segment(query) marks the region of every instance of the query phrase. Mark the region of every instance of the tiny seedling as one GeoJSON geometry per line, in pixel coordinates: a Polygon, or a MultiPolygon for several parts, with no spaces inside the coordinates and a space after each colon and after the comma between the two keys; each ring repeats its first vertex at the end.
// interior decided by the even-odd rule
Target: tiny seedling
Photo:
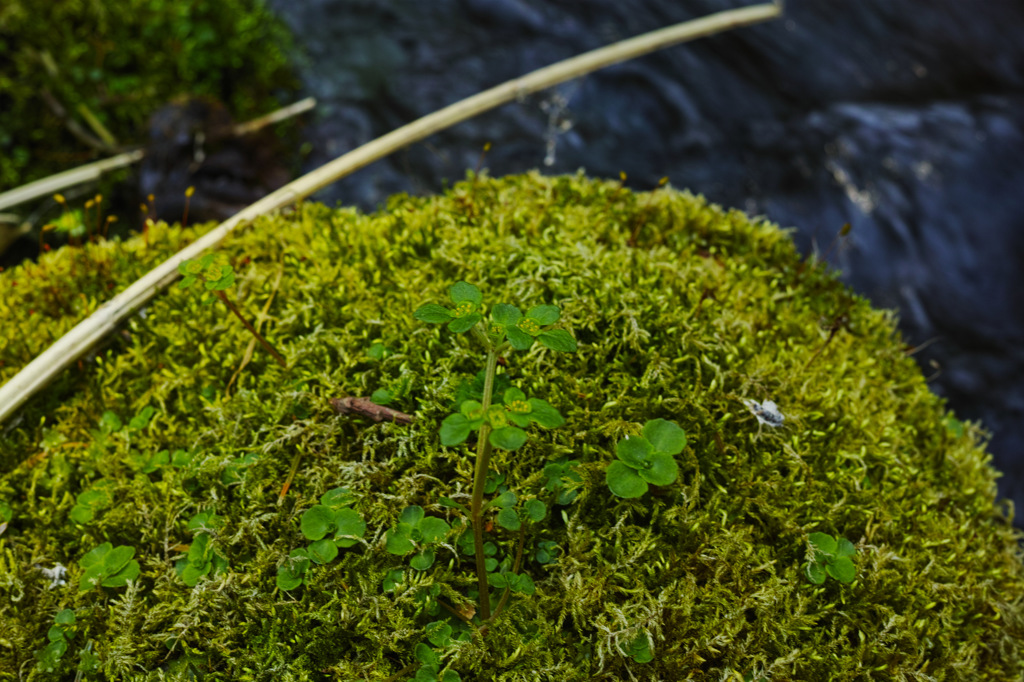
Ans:
{"type": "Polygon", "coordinates": [[[47,633],[48,645],[42,649],[35,651],[35,657],[37,661],[37,669],[41,672],[53,672],[68,648],[71,641],[74,637],[75,631],[74,627],[76,619],[74,611],[70,609],[64,609],[56,615],[54,624],[49,629],[47,633]]]}
{"type": "Polygon", "coordinates": [[[407,506],[401,513],[397,526],[386,533],[386,550],[393,554],[402,556],[417,552],[410,560],[410,566],[417,570],[424,571],[434,564],[435,550],[428,546],[442,541],[450,529],[449,523],[439,518],[426,516],[423,508],[417,505],[407,506]]]}
{"type": "Polygon", "coordinates": [[[276,581],[279,588],[285,591],[295,589],[303,583],[305,575],[311,564],[327,564],[334,560],[342,549],[354,546],[365,534],[366,524],[360,514],[349,507],[355,500],[350,490],[344,487],[329,490],[321,496],[320,503],[305,511],[300,521],[301,532],[312,543],[307,547],[292,550],[287,561],[279,567],[276,581]]]}
{"type": "Polygon", "coordinates": [[[93,520],[96,514],[109,506],[113,500],[111,489],[115,486],[114,482],[108,479],[100,479],[95,482],[87,489],[77,496],[75,506],[70,510],[69,517],[77,523],[86,524],[93,520]]]}
{"type": "Polygon", "coordinates": [[[129,580],[135,580],[140,575],[140,564],[132,558],[135,553],[134,547],[124,546],[113,547],[111,543],[106,542],[92,550],[79,559],[78,564],[85,571],[80,579],[79,591],[83,592],[88,591],[98,586],[107,587],[124,587],[129,580]]]}
{"type": "Polygon", "coordinates": [[[676,423],[661,419],[653,419],[644,424],[641,436],[629,436],[618,442],[616,448],[617,461],[612,462],[606,471],[606,481],[612,493],[621,498],[637,498],[648,492],[648,484],[663,486],[673,483],[678,476],[678,467],[673,456],[681,452],[687,443],[685,432],[676,423]]]}
{"type": "Polygon", "coordinates": [[[649,638],[645,633],[641,632],[632,640],[621,648],[623,654],[631,658],[638,663],[646,663],[653,660],[653,655],[650,648],[649,638]]]}
{"type": "MultiPolygon", "coordinates": [[[[508,530],[520,528],[521,520],[514,508],[516,496],[505,489],[485,505],[484,498],[490,474],[489,466],[492,448],[514,451],[522,447],[528,439],[527,428],[532,424],[555,429],[565,421],[552,405],[538,398],[528,396],[518,388],[509,385],[500,392],[500,400],[494,400],[498,360],[505,352],[529,350],[535,342],[549,349],[561,352],[575,352],[578,344],[567,330],[549,328],[561,318],[560,307],[553,305],[540,305],[530,308],[525,315],[516,306],[505,303],[494,304],[486,318],[482,292],[478,287],[461,280],[450,287],[449,294],[453,308],[432,303],[422,305],[413,313],[416,319],[433,324],[445,324],[448,330],[458,334],[470,332],[486,351],[482,388],[477,399],[473,385],[464,388],[456,411],[442,422],[440,432],[441,445],[452,447],[464,444],[475,431],[477,452],[469,514],[473,534],[478,590],[478,614],[484,622],[492,618],[488,587],[493,586],[524,593],[532,593],[532,579],[509,569],[499,573],[488,570],[489,558],[485,552],[483,513],[491,506],[499,507],[497,523],[508,530]]],[[[388,550],[398,554],[411,553],[419,542],[430,544],[417,524],[426,521],[422,513],[407,510],[403,512],[414,523],[404,520],[388,535],[388,550]],[[421,542],[412,536],[418,530],[421,542]]],[[[530,518],[543,518],[546,509],[538,499],[523,508],[530,518]]],[[[414,559],[413,568],[433,564],[433,551],[426,547],[414,559]]],[[[440,526],[432,522],[426,535],[440,541],[440,526]]],[[[447,506],[462,507],[450,502],[447,506]]]]}
{"type": "Polygon", "coordinates": [[[842,537],[837,539],[827,533],[816,532],[810,534],[808,538],[810,555],[806,567],[806,575],[813,584],[820,585],[824,583],[827,575],[845,584],[851,583],[856,576],[856,569],[851,557],[857,552],[854,546],[849,540],[842,537]]]}
{"type": "Polygon", "coordinates": [[[188,530],[195,534],[186,557],[177,561],[175,565],[175,572],[187,586],[194,587],[202,577],[212,574],[214,577],[227,571],[229,561],[215,550],[213,538],[223,525],[222,519],[215,514],[208,512],[203,512],[193,516],[188,523],[188,530]]]}
{"type": "Polygon", "coordinates": [[[208,253],[198,260],[188,260],[178,264],[178,270],[184,276],[178,288],[185,289],[200,281],[211,295],[203,298],[203,304],[209,304],[215,296],[220,299],[256,339],[274,358],[281,366],[287,368],[286,360],[255,328],[225,293],[235,283],[235,273],[230,265],[219,260],[216,253],[208,253]]]}

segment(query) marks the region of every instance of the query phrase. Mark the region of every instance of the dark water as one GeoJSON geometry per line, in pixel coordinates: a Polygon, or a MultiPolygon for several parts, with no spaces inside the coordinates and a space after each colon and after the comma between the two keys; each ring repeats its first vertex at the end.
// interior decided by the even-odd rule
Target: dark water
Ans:
{"type": "MultiPolygon", "coordinates": [[[[493,176],[535,169],[616,177],[623,170],[636,189],[651,189],[663,176],[710,199],[796,228],[795,238],[803,250],[825,249],[845,222],[854,228],[843,249],[831,254],[849,284],[881,306],[898,308],[908,344],[931,343],[915,356],[961,419],[981,419],[994,434],[990,449],[1003,472],[1000,492],[1024,506],[1024,38],[1024,3],[999,0],[978,4],[954,0],[807,0],[790,2],[784,19],[705,39],[594,74],[472,120],[357,173],[322,192],[319,199],[373,208],[394,192],[432,193],[476,165],[484,142],[494,142],[485,164],[493,176]]],[[[322,103],[307,134],[314,146],[309,169],[446,104],[566,57],[679,21],[740,5],[726,0],[416,0],[271,0],[305,48],[304,87],[322,103]]]]}

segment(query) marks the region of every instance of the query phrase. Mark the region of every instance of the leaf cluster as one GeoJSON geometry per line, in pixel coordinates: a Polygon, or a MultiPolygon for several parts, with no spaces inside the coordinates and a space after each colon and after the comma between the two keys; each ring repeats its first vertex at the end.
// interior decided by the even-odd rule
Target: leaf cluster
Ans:
{"type": "Polygon", "coordinates": [[[445,537],[451,528],[447,522],[439,518],[426,516],[424,509],[416,504],[404,508],[400,515],[398,524],[386,532],[386,551],[401,556],[416,552],[410,560],[410,567],[423,572],[432,566],[435,560],[435,551],[430,545],[438,543],[445,537]]]}
{"type": "Polygon", "coordinates": [[[556,428],[564,424],[564,418],[549,402],[536,398],[528,398],[519,388],[511,387],[504,392],[501,405],[493,405],[485,411],[482,404],[475,400],[467,400],[462,403],[459,412],[448,416],[442,423],[440,433],[442,445],[452,447],[465,442],[473,431],[478,431],[486,422],[490,427],[489,442],[496,448],[512,451],[521,447],[528,440],[524,428],[534,423],[545,428],[556,428]]]}
{"type": "Polygon", "coordinates": [[[851,583],[856,578],[856,568],[851,558],[856,552],[854,545],[844,537],[835,538],[827,533],[815,532],[808,536],[809,549],[810,555],[805,569],[807,577],[813,584],[820,585],[824,583],[827,575],[845,584],[851,583]]]}
{"type": "Polygon", "coordinates": [[[85,571],[80,579],[79,591],[83,592],[88,591],[98,586],[107,587],[124,587],[129,580],[134,580],[140,575],[140,564],[132,558],[135,553],[135,548],[128,546],[121,546],[115,547],[109,542],[105,542],[79,558],[78,565],[85,571]]]}
{"type": "Polygon", "coordinates": [[[179,578],[189,587],[195,586],[202,577],[209,575],[217,576],[227,571],[229,561],[214,548],[213,536],[223,525],[223,520],[212,512],[203,512],[194,515],[187,524],[187,529],[195,534],[186,557],[178,560],[175,564],[175,571],[179,578]]]}
{"type": "Polygon", "coordinates": [[[611,462],[606,472],[606,482],[613,494],[623,498],[637,498],[648,492],[648,484],[663,486],[671,484],[678,477],[678,467],[673,456],[681,452],[687,444],[685,432],[676,423],[662,419],[654,419],[645,423],[641,436],[628,436],[616,444],[617,461],[611,462]]]}

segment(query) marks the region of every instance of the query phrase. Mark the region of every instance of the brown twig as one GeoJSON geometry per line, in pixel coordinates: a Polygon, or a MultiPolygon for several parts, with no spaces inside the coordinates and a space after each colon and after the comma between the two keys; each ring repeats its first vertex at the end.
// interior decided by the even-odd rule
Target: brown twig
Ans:
{"type": "Polygon", "coordinates": [[[409,425],[414,421],[414,417],[394,409],[374,403],[370,398],[362,397],[345,397],[343,398],[333,398],[328,401],[333,409],[340,414],[355,414],[366,417],[375,422],[390,421],[400,424],[409,425]]]}

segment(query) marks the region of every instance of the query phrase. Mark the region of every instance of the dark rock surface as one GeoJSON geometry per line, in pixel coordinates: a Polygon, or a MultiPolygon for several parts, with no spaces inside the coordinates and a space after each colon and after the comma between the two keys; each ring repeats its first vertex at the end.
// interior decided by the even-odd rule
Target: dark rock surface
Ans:
{"type": "MultiPolygon", "coordinates": [[[[361,171],[324,191],[317,198],[373,208],[393,192],[434,192],[476,166],[484,142],[494,142],[485,164],[493,176],[539,168],[558,174],[585,168],[590,175],[616,177],[623,170],[635,189],[652,189],[662,176],[709,199],[793,227],[801,249],[826,251],[844,222],[853,225],[852,234],[831,257],[849,283],[880,306],[898,307],[908,344],[929,344],[915,355],[961,419],[982,419],[991,432],[995,464],[1005,472],[1001,492],[1024,509],[1024,115],[1024,3],[991,0],[982,7],[959,0],[794,0],[780,20],[708,38],[614,67],[481,116],[361,171]]],[[[304,86],[320,100],[319,121],[309,128],[310,168],[456,100],[566,57],[680,21],[741,5],[727,0],[433,0],[309,0],[299,3],[271,0],[305,48],[304,86]]]]}

